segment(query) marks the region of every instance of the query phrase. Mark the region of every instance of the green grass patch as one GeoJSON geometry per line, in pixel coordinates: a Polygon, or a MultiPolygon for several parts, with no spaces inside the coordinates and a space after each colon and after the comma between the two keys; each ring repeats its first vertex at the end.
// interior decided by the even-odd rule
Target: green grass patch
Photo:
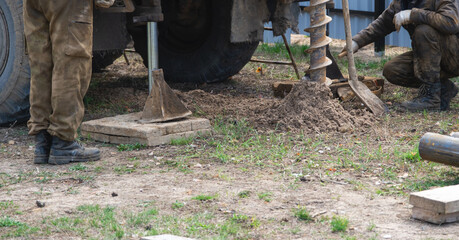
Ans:
{"type": "Polygon", "coordinates": [[[135,172],[135,168],[133,168],[125,166],[116,166],[118,167],[114,167],[114,172],[120,175],[126,174],[130,174],[134,172],[135,172]]]}
{"type": "Polygon", "coordinates": [[[261,224],[259,220],[255,217],[250,217],[246,215],[234,214],[233,213],[233,217],[231,219],[232,222],[245,225],[246,227],[255,228],[259,227],[261,224]]]}
{"type": "Polygon", "coordinates": [[[183,138],[171,139],[171,143],[169,144],[176,146],[180,146],[189,145],[194,141],[194,137],[186,137],[188,138],[183,138]]]}
{"type": "Polygon", "coordinates": [[[330,223],[332,231],[333,232],[344,232],[346,231],[348,227],[349,221],[346,217],[337,216],[333,216],[330,223]]]}
{"type": "Polygon", "coordinates": [[[125,151],[132,151],[139,150],[147,148],[147,145],[145,144],[136,143],[134,144],[121,144],[117,146],[118,151],[122,152],[125,151]]]}
{"type": "Polygon", "coordinates": [[[75,165],[74,165],[69,168],[70,171],[83,171],[87,169],[88,167],[80,163],[79,163],[75,165]]]}
{"type": "Polygon", "coordinates": [[[272,195],[274,195],[270,192],[263,192],[258,194],[259,199],[264,201],[267,202],[271,202],[272,198],[272,195]]]}
{"type": "Polygon", "coordinates": [[[177,202],[172,203],[171,208],[174,209],[179,209],[184,207],[185,205],[184,203],[176,201],[177,202]]]}
{"type": "Polygon", "coordinates": [[[0,204],[0,210],[2,211],[10,209],[15,209],[19,207],[12,201],[1,201],[0,204]]]}
{"type": "Polygon", "coordinates": [[[0,218],[0,233],[2,238],[27,238],[31,235],[39,231],[39,229],[35,227],[31,227],[25,223],[15,220],[7,216],[3,216],[5,217],[0,218]]]}
{"type": "MultiPolygon", "coordinates": [[[[256,51],[256,54],[266,55],[270,57],[282,58],[284,60],[290,60],[290,58],[287,50],[284,43],[283,42],[280,42],[272,44],[265,43],[261,43],[258,47],[256,51]]],[[[293,44],[289,46],[292,53],[292,54],[296,60],[301,61],[301,59],[305,59],[308,58],[308,55],[305,51],[309,49],[309,46],[305,45],[301,45],[293,44]]]]}
{"type": "Polygon", "coordinates": [[[293,210],[294,214],[294,215],[298,220],[307,222],[312,221],[312,217],[309,211],[304,207],[299,207],[293,210]]]}
{"type": "Polygon", "coordinates": [[[193,196],[192,200],[205,201],[211,201],[217,198],[217,195],[199,195],[194,197],[193,196]]]}
{"type": "Polygon", "coordinates": [[[251,191],[245,190],[238,193],[239,198],[246,198],[250,197],[251,193],[251,191]]]}

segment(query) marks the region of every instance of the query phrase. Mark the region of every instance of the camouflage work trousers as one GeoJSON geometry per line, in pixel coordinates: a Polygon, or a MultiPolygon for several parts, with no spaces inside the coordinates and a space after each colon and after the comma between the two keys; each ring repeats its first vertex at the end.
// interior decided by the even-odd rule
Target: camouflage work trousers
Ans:
{"type": "Polygon", "coordinates": [[[31,74],[30,101],[30,113],[31,117],[28,122],[29,134],[34,135],[42,130],[46,130],[52,135],[68,141],[74,140],[77,136],[77,130],[84,116],[84,109],[83,98],[89,86],[92,70],[93,0],[24,0],[24,28],[30,64],[31,74]]]}
{"type": "Polygon", "coordinates": [[[394,58],[384,66],[383,75],[388,81],[394,84],[406,87],[419,88],[422,84],[427,83],[444,82],[453,77],[459,76],[459,38],[455,35],[445,35],[440,33],[436,30],[428,25],[419,25],[415,30],[412,39],[412,47],[413,51],[409,51],[394,58]]]}

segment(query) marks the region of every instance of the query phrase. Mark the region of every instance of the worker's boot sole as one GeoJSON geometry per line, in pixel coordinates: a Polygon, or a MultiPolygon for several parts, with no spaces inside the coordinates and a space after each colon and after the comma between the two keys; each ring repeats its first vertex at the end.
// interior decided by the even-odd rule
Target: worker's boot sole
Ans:
{"type": "Polygon", "coordinates": [[[97,155],[87,156],[52,156],[52,154],[49,158],[48,163],[50,164],[57,165],[61,165],[68,164],[72,162],[82,162],[97,161],[101,159],[100,154],[95,154],[97,155]]]}

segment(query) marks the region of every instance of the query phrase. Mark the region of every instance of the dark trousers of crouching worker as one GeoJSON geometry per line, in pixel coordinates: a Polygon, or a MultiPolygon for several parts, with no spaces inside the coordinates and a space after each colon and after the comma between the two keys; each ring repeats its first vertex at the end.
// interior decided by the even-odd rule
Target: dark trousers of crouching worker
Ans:
{"type": "Polygon", "coordinates": [[[30,105],[30,111],[31,117],[28,123],[31,135],[36,135],[42,130],[46,130],[52,135],[67,141],[73,141],[77,136],[77,129],[81,123],[84,115],[84,109],[83,98],[89,86],[91,75],[92,59],[93,5],[92,0],[61,0],[57,1],[43,0],[24,0],[24,24],[31,70],[30,105]]]}
{"type": "Polygon", "coordinates": [[[459,38],[455,35],[448,35],[442,34],[428,25],[419,25],[416,28],[412,37],[412,51],[407,52],[394,58],[384,66],[383,75],[391,83],[405,87],[418,88],[423,84],[430,84],[442,82],[442,98],[450,96],[443,96],[446,91],[455,86],[448,78],[459,76],[459,38]]]}
{"type": "Polygon", "coordinates": [[[34,164],[66,164],[72,162],[78,162],[95,161],[100,159],[100,150],[93,148],[84,148],[75,140],[77,136],[77,130],[82,121],[84,114],[83,98],[89,86],[92,70],[93,0],[24,0],[24,27],[30,63],[31,75],[30,100],[30,113],[31,117],[28,122],[29,134],[35,136],[36,141],[34,157],[34,164]]]}

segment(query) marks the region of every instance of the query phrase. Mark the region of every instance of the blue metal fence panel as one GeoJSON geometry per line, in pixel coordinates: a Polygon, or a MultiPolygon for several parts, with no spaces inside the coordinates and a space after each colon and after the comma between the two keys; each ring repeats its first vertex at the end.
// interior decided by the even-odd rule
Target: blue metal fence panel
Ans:
{"type": "MultiPolygon", "coordinates": [[[[330,37],[338,39],[345,39],[344,20],[341,13],[332,12],[330,15],[334,20],[329,24],[330,32],[330,37]]],[[[405,47],[411,47],[411,41],[408,32],[403,29],[398,33],[393,33],[387,36],[386,37],[386,45],[400,46],[405,47]]],[[[354,35],[366,27],[374,20],[371,16],[352,14],[351,17],[352,34],[354,35]]],[[[350,10],[367,11],[373,12],[375,7],[375,0],[349,0],[350,10]]],[[[302,11],[300,15],[299,24],[300,33],[308,35],[308,34],[302,31],[310,25],[309,14],[306,12],[302,11]]],[[[264,42],[278,42],[283,40],[280,38],[272,38],[272,32],[265,32],[264,42]]],[[[335,0],[335,9],[342,9],[342,4],[341,0],[335,0]]],[[[308,6],[309,2],[301,2],[299,6],[308,6]]],[[[388,7],[392,0],[385,0],[386,7],[388,7]]],[[[287,37],[290,41],[289,34],[292,32],[287,32],[287,37]]]]}

